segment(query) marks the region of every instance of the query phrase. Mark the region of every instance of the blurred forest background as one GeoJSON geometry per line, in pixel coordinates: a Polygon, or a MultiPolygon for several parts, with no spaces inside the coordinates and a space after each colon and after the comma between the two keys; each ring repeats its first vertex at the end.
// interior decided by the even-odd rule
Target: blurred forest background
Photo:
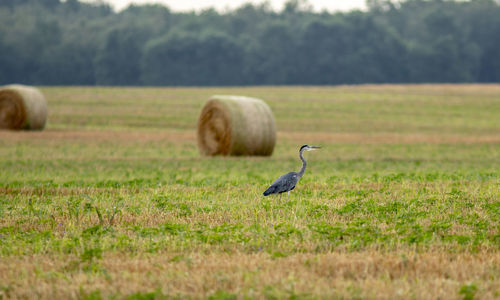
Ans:
{"type": "Polygon", "coordinates": [[[0,0],[0,84],[19,83],[42,85],[124,85],[207,86],[304,84],[309,85],[372,83],[500,82],[500,1],[494,0],[451,1],[438,0],[428,1],[420,0],[394,1],[368,0],[368,11],[354,11],[343,13],[313,12],[306,0],[290,0],[281,11],[273,11],[269,5],[245,5],[237,9],[221,13],[214,10],[206,10],[196,13],[174,12],[161,5],[133,5],[117,13],[103,2],[83,3],[76,0],[0,0]]]}

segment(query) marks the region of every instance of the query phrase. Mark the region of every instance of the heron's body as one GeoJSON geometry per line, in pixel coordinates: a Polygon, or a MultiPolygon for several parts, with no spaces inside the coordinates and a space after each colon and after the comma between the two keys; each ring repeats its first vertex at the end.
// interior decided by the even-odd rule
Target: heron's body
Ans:
{"type": "Polygon", "coordinates": [[[275,181],[271,184],[271,186],[262,194],[265,196],[272,194],[281,193],[290,191],[294,189],[297,183],[300,178],[297,172],[290,172],[281,176],[275,181]]]}
{"type": "Polygon", "coordinates": [[[294,189],[297,183],[303,175],[305,171],[307,163],[303,156],[303,152],[320,148],[315,146],[303,145],[300,149],[299,156],[302,162],[302,169],[298,172],[290,172],[281,176],[271,184],[271,186],[262,194],[265,196],[272,194],[280,194],[285,192],[289,192],[294,189]]]}

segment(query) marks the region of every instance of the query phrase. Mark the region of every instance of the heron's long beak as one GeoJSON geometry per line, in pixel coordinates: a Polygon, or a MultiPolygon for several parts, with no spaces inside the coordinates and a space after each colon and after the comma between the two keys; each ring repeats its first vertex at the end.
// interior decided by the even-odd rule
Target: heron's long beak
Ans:
{"type": "Polygon", "coordinates": [[[312,150],[320,149],[322,147],[316,146],[310,146],[309,149],[312,150]]]}

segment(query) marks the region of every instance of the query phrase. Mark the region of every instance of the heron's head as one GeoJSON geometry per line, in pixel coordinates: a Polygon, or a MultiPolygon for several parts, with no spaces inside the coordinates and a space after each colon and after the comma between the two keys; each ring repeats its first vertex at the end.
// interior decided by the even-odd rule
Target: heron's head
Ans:
{"type": "Polygon", "coordinates": [[[313,146],[309,145],[305,144],[307,145],[303,145],[300,149],[300,151],[308,151],[320,149],[322,147],[317,146],[313,146]]]}

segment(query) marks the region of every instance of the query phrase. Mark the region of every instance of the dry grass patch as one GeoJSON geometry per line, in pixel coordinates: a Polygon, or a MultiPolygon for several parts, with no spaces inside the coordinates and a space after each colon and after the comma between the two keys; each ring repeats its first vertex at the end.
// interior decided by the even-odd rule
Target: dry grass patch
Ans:
{"type": "Polygon", "coordinates": [[[309,141],[312,143],[322,143],[335,144],[339,143],[362,144],[500,144],[500,135],[473,135],[441,134],[425,134],[421,133],[415,134],[387,133],[373,133],[369,134],[361,133],[339,133],[317,132],[280,132],[277,137],[292,141],[299,140],[309,141]]]}
{"type": "Polygon", "coordinates": [[[53,142],[57,141],[60,143],[75,141],[79,141],[87,143],[117,142],[120,143],[126,142],[133,143],[158,142],[175,142],[196,141],[196,134],[194,131],[182,130],[157,130],[153,131],[149,130],[136,131],[116,130],[91,130],[75,130],[69,129],[65,130],[61,129],[52,129],[41,132],[16,132],[0,130],[0,137],[4,142],[8,141],[14,143],[26,141],[38,141],[41,143],[53,142]]]}
{"type": "Polygon", "coordinates": [[[50,299],[57,298],[78,298],[92,291],[99,290],[103,296],[120,295],[158,291],[165,295],[198,298],[204,298],[222,291],[233,294],[255,298],[302,296],[325,298],[404,299],[410,298],[425,299],[456,299],[461,297],[459,292],[463,286],[472,285],[477,287],[476,296],[480,299],[495,299],[500,291],[500,256],[498,252],[481,251],[477,253],[465,253],[455,254],[444,251],[431,251],[423,253],[408,251],[401,251],[385,253],[371,250],[353,253],[334,252],[322,254],[296,254],[285,257],[279,257],[264,253],[247,254],[241,253],[228,254],[176,253],[157,255],[130,256],[122,254],[107,254],[91,263],[82,261],[77,257],[53,257],[49,256],[13,257],[0,266],[0,280],[3,284],[2,296],[13,299],[28,298],[50,299]]]}

